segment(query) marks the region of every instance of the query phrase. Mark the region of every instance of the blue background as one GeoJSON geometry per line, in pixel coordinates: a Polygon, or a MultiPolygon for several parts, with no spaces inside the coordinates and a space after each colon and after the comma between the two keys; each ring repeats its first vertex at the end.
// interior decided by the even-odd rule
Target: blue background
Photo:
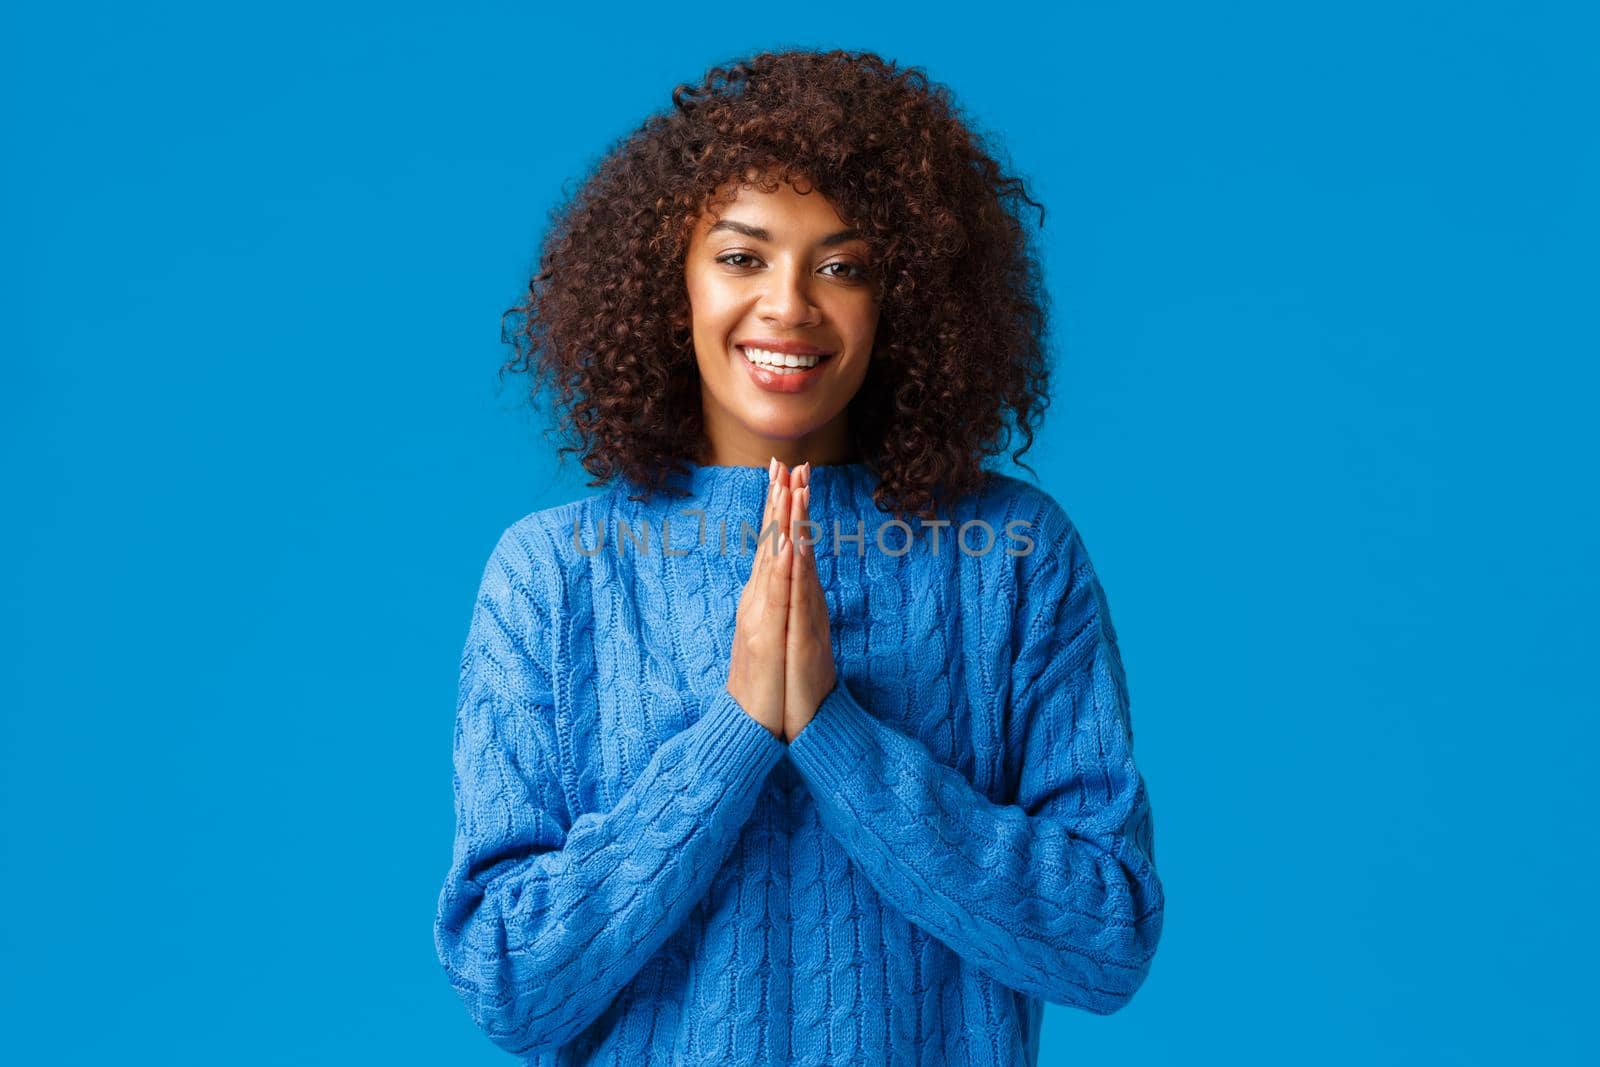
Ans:
{"type": "Polygon", "coordinates": [[[1042,198],[1060,392],[1032,463],[1081,528],[1115,608],[1169,902],[1164,940],[1146,987],[1112,1018],[1049,1008],[1043,1062],[1436,1063],[1575,1062],[1595,984],[1594,689],[1597,160],[1593,21],[1572,4],[1074,5],[1054,11],[794,6],[611,9],[278,5],[240,11],[205,5],[8,7],[1,28],[5,482],[4,765],[5,1051],[15,1063],[511,1062],[475,1031],[435,960],[430,926],[451,843],[450,746],[458,658],[478,577],[499,531],[525,513],[593,491],[575,463],[559,469],[515,377],[498,389],[499,314],[519,297],[549,211],[606,147],[714,62],[778,44],[875,49],[944,81],[1042,198]]]}

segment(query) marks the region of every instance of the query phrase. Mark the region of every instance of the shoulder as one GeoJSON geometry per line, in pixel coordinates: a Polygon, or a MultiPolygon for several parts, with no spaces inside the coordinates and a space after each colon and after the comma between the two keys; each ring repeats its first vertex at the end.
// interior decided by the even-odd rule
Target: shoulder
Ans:
{"type": "Polygon", "coordinates": [[[565,503],[529,512],[507,526],[498,536],[485,569],[484,583],[500,582],[510,591],[520,592],[539,600],[558,600],[576,561],[584,558],[569,547],[574,540],[574,528],[592,527],[596,517],[604,514],[612,494],[605,492],[590,495],[565,503]]]}
{"type": "Polygon", "coordinates": [[[1116,640],[1107,595],[1079,528],[1061,501],[1047,490],[1013,476],[992,472],[978,509],[1005,536],[1000,524],[1016,520],[1027,521],[1027,527],[1019,527],[1034,543],[1030,552],[1013,560],[1015,569],[1008,577],[1014,584],[1017,610],[1024,616],[1070,616],[1086,628],[1091,622],[1116,640]]]}
{"type": "Polygon", "coordinates": [[[1037,486],[1009,476],[997,475],[991,491],[1000,499],[1009,500],[1017,512],[1030,514],[1035,518],[1038,544],[1032,560],[1020,560],[1017,582],[1024,613],[1054,620],[1057,626],[1065,625],[1068,633],[1098,633],[1114,647],[1119,641],[1105,587],[1078,527],[1065,508],[1054,496],[1037,486]]]}
{"type": "Polygon", "coordinates": [[[1009,474],[991,471],[986,486],[976,495],[975,516],[992,526],[1000,537],[1012,537],[1025,551],[1018,551],[1019,572],[1024,576],[1041,577],[1049,573],[1071,574],[1088,559],[1077,527],[1061,502],[1046,489],[1009,474]]]}

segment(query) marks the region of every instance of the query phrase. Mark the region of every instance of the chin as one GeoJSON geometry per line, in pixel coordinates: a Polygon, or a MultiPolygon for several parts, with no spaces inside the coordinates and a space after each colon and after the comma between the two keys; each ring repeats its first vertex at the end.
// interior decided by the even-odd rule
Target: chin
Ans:
{"type": "Polygon", "coordinates": [[[749,432],[757,437],[774,441],[793,441],[803,439],[817,428],[808,425],[800,426],[775,425],[770,423],[752,422],[746,422],[749,432]]]}

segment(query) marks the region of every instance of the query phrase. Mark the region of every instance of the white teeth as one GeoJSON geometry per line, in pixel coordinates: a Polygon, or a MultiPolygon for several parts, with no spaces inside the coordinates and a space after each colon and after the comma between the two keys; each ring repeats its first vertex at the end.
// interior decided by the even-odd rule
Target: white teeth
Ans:
{"type": "Polygon", "coordinates": [[[802,370],[812,368],[820,361],[820,357],[779,353],[757,348],[742,348],[745,358],[754,363],[777,369],[790,368],[802,370]]]}

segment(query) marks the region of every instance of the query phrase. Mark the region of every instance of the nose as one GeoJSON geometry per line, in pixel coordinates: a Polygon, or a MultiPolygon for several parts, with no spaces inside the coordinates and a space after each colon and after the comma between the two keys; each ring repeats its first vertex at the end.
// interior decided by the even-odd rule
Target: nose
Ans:
{"type": "Polygon", "coordinates": [[[811,301],[809,270],[803,265],[790,262],[787,266],[776,266],[767,273],[769,283],[762,295],[757,310],[762,320],[776,326],[795,328],[817,324],[820,320],[820,311],[811,301]]]}

